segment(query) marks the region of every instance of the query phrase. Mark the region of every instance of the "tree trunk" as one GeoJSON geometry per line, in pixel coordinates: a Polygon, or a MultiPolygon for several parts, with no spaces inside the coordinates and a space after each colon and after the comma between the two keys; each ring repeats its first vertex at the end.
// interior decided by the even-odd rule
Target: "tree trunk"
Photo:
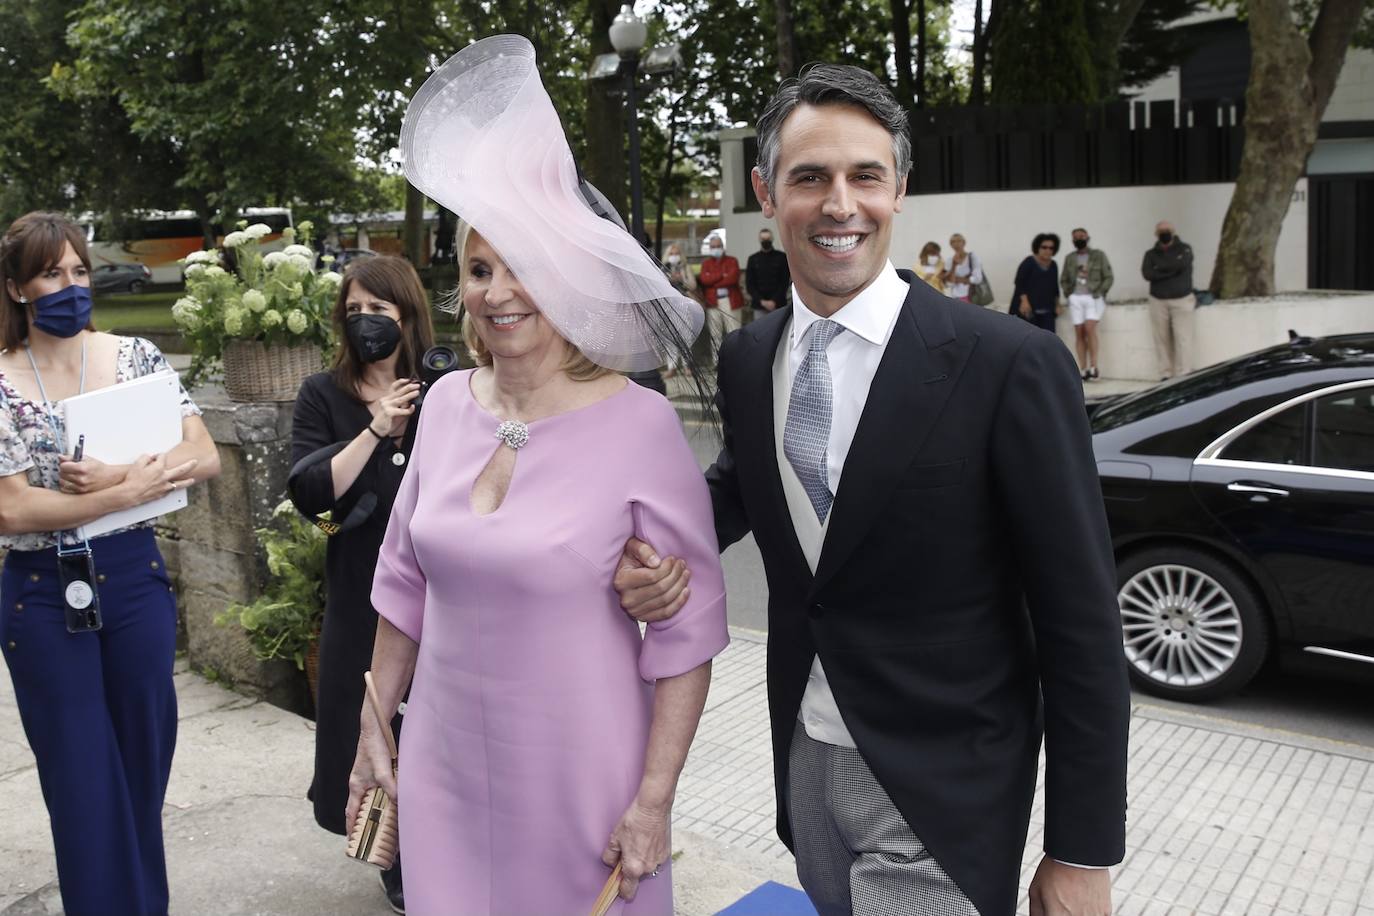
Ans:
{"type": "Polygon", "coordinates": [[[890,14],[893,35],[897,85],[895,94],[898,102],[905,108],[910,109],[916,107],[916,100],[912,76],[912,44],[910,26],[911,9],[906,0],[889,0],[890,14]]]}
{"type": "Polygon", "coordinates": [[[972,44],[972,63],[970,105],[981,106],[985,101],[985,74],[986,42],[983,18],[983,0],[975,0],[974,21],[972,44]]]}
{"type": "MultiPolygon", "coordinates": [[[[586,157],[581,163],[584,176],[604,194],[629,225],[628,162],[625,139],[626,121],[624,113],[625,99],[620,94],[610,95],[611,81],[590,81],[586,82],[587,100],[584,123],[586,147],[586,157]]],[[[591,21],[589,28],[592,54],[612,53],[608,32],[610,25],[619,9],[619,0],[594,0],[590,3],[591,21]]],[[[619,88],[620,80],[615,80],[615,87],[619,88]]]]}
{"type": "Polygon", "coordinates": [[[916,106],[922,108],[926,106],[927,37],[926,10],[926,0],[916,0],[917,23],[916,68],[915,82],[916,106]]]}
{"type": "Polygon", "coordinates": [[[791,0],[775,0],[777,53],[777,65],[780,79],[786,79],[796,75],[798,68],[798,54],[791,0]]]}
{"type": "Polygon", "coordinates": [[[425,253],[423,249],[424,227],[424,194],[407,181],[406,190],[405,211],[403,235],[403,248],[405,257],[418,269],[424,265],[423,257],[425,253]]]}
{"type": "Polygon", "coordinates": [[[1248,22],[1253,62],[1246,94],[1245,137],[1240,172],[1224,222],[1210,288],[1222,298],[1269,295],[1275,291],[1274,260],[1279,234],[1296,185],[1317,139],[1317,131],[1358,22],[1362,0],[1324,0],[1310,40],[1305,40],[1297,27],[1288,0],[1250,0],[1248,22]]]}

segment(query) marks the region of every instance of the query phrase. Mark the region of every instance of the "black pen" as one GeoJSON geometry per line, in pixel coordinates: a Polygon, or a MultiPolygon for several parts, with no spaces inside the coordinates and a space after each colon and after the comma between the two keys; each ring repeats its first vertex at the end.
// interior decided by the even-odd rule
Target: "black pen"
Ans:
{"type": "Polygon", "coordinates": [[[73,462],[80,462],[83,458],[85,438],[83,434],[79,436],[77,444],[74,450],[72,458],[73,462]]]}

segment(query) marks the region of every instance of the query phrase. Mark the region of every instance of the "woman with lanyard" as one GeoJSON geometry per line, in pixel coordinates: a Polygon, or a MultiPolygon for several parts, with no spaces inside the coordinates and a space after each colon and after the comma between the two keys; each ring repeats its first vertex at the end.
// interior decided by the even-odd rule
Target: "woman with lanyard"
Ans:
{"type": "MultiPolygon", "coordinates": [[[[369,598],[375,565],[409,453],[408,425],[421,387],[414,381],[423,353],[434,343],[429,301],[415,269],[403,258],[383,256],[356,262],[346,271],[333,312],[334,329],[341,342],[333,369],[307,378],[298,394],[293,422],[291,498],[301,512],[311,517],[330,510],[333,523],[344,527],[328,539],[326,567],[326,610],[321,637],[314,780],[309,794],[319,826],[338,834],[346,834],[345,814],[349,775],[357,746],[364,691],[363,673],[369,668],[378,619],[369,598]]],[[[382,886],[393,909],[403,912],[400,860],[382,875],[382,886]]]]}
{"type": "Polygon", "coordinates": [[[183,442],[165,455],[144,456],[128,467],[64,453],[64,398],[171,369],[157,348],[145,340],[99,333],[91,326],[90,262],[80,227],[56,213],[30,213],[13,223],[0,242],[0,546],[7,550],[0,587],[0,646],[9,669],[26,737],[34,752],[53,835],[63,907],[68,914],[161,914],[169,910],[161,815],[175,741],[177,714],[172,674],[177,624],[176,600],[149,521],[82,543],[72,530],[120,509],[131,508],[219,474],[218,454],[194,403],[182,392],[183,442]],[[72,568],[90,580],[100,617],[82,615],[75,632],[67,614],[72,568]]]}

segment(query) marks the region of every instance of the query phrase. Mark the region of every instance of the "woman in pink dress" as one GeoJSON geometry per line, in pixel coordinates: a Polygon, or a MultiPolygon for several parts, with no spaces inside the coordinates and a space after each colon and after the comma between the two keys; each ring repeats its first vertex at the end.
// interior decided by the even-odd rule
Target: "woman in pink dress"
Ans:
{"type": "Polygon", "coordinates": [[[593,214],[524,38],[501,36],[474,44],[443,66],[413,99],[402,135],[409,180],[462,218],[459,294],[467,315],[462,328],[480,368],[447,375],[426,394],[413,453],[394,508],[374,579],[372,601],[381,616],[372,665],[383,707],[393,711],[410,685],[395,785],[376,719],[365,709],[347,816],[351,824],[363,793],[375,784],[397,792],[401,844],[406,850],[406,907],[411,914],[585,914],[618,861],[624,874],[613,913],[672,914],[670,819],[676,784],[706,698],[712,658],[727,645],[723,581],[707,488],[672,406],[618,373],[660,365],[669,349],[685,349],[701,326],[701,309],[680,294],[626,232],[593,214]],[[694,577],[680,613],[644,631],[622,612],[611,582],[625,541],[632,533],[670,552],[694,577]]]}

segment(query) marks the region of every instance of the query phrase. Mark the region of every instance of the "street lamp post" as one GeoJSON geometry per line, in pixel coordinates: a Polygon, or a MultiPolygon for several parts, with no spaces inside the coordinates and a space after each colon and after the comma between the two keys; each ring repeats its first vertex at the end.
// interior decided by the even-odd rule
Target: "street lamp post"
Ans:
{"type": "Polygon", "coordinates": [[[631,206],[631,233],[637,242],[642,243],[644,238],[642,190],[636,84],[641,52],[647,40],[647,27],[645,22],[635,14],[632,4],[625,3],[609,29],[610,42],[622,61],[620,68],[625,81],[626,107],[628,121],[631,206]]]}

